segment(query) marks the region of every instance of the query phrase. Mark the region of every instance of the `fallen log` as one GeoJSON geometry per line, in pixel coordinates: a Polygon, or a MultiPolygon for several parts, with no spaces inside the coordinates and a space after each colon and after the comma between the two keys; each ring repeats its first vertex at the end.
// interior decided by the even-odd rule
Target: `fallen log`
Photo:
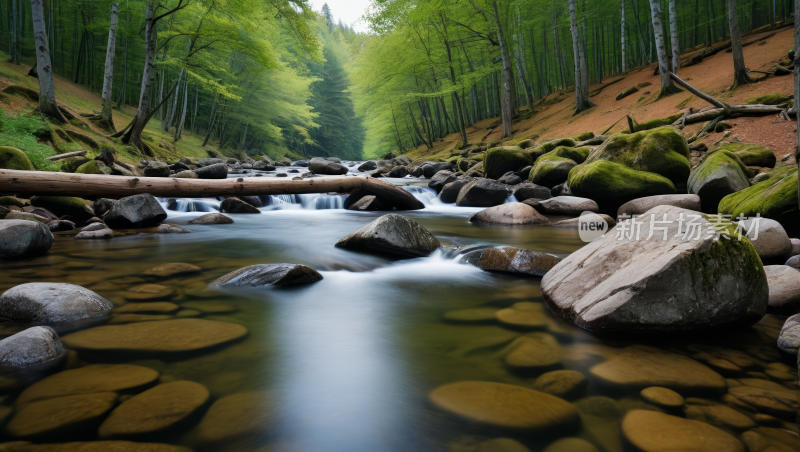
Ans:
{"type": "Polygon", "coordinates": [[[617,95],[616,100],[618,101],[639,91],[637,87],[633,85],[633,87],[627,89],[621,92],[617,95]]]}
{"type": "Polygon", "coordinates": [[[87,154],[87,150],[80,150],[82,151],[77,151],[58,155],[50,157],[43,159],[46,161],[55,161],[73,157],[85,156],[87,154]]]}
{"type": "Polygon", "coordinates": [[[242,195],[247,196],[338,192],[343,194],[362,187],[366,176],[314,178],[299,181],[249,177],[211,180],[207,179],[194,179],[116,176],[35,171],[24,171],[0,169],[0,192],[22,194],[76,196],[90,198],[119,198],[144,193],[159,197],[205,197],[242,195]]]}
{"type": "Polygon", "coordinates": [[[717,107],[722,108],[728,107],[728,105],[700,91],[693,87],[674,73],[670,72],[669,74],[670,78],[680,86],[686,89],[695,95],[717,107]]]}

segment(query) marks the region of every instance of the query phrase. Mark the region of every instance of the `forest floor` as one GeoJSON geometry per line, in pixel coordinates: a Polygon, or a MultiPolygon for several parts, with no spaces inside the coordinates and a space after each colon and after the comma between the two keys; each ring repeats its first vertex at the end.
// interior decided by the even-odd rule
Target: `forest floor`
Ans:
{"type": "MultiPolygon", "coordinates": [[[[554,93],[534,104],[535,112],[530,118],[513,123],[514,139],[532,138],[536,141],[575,136],[590,131],[598,136],[617,122],[606,135],[629,129],[625,116],[629,115],[641,123],[674,115],[688,108],[699,109],[710,105],[686,91],[658,99],[660,75],[653,75],[656,63],[633,69],[625,73],[605,77],[601,83],[590,85],[590,94],[608,82],[623,78],[589,99],[596,106],[573,117],[575,101],[574,89],[554,93]],[[618,93],[630,87],[650,83],[632,95],[616,101],[618,93]]],[[[746,104],[749,98],[775,93],[791,96],[794,92],[792,75],[770,76],[756,83],[742,86],[732,91],[728,89],[733,83],[733,54],[721,51],[698,64],[680,69],[680,76],[698,89],[729,104],[746,104]]],[[[741,117],[724,121],[733,126],[728,141],[736,138],[742,142],[759,144],[770,148],[780,161],[788,154],[793,156],[788,161],[793,162],[796,137],[796,122],[779,120],[777,114],[757,117],[741,117]]],[[[765,72],[786,58],[794,42],[794,27],[785,28],[744,37],[743,43],[776,34],[743,49],[746,66],[752,70],[765,72]]],[[[447,159],[461,137],[455,132],[435,142],[433,148],[429,150],[422,146],[406,152],[410,158],[447,159]]],[[[503,131],[499,118],[489,118],[467,129],[469,143],[499,141],[503,131]]],[[[722,139],[723,133],[712,133],[699,140],[710,148],[722,139]]],[[[686,126],[682,133],[690,138],[703,127],[704,122],[686,126]]],[[[701,51],[692,51],[682,54],[683,61],[701,51]]]]}

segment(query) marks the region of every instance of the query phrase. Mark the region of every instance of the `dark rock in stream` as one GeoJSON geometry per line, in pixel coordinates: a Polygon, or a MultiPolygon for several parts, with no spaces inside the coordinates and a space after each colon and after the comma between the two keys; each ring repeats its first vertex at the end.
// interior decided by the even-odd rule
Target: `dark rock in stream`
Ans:
{"type": "Polygon", "coordinates": [[[443,186],[438,196],[443,203],[447,203],[451,204],[456,202],[459,193],[462,187],[473,181],[475,179],[468,177],[464,177],[449,183],[443,186]]]}
{"type": "Polygon", "coordinates": [[[212,282],[211,286],[259,287],[268,285],[277,286],[312,283],[323,279],[322,275],[312,268],[303,265],[295,264],[257,264],[236,270],[225,275],[212,282]]]}
{"type": "Polygon", "coordinates": [[[151,194],[144,193],[123,198],[116,202],[105,216],[104,221],[109,227],[116,228],[142,228],[154,226],[166,219],[167,214],[155,198],[151,194]]]}
{"type": "Polygon", "coordinates": [[[351,204],[347,209],[357,211],[389,211],[393,210],[392,206],[380,199],[373,195],[368,195],[363,197],[357,201],[351,204]]]}
{"type": "Polygon", "coordinates": [[[492,271],[531,276],[543,276],[562,260],[552,255],[530,250],[505,246],[499,246],[470,252],[464,255],[461,262],[470,264],[487,271],[492,271]]]}
{"type": "Polygon", "coordinates": [[[441,192],[444,186],[457,180],[456,175],[452,172],[448,170],[443,170],[438,172],[432,176],[430,182],[428,183],[428,187],[434,190],[438,193],[441,192]]]}
{"type": "Polygon", "coordinates": [[[160,225],[159,225],[156,232],[159,234],[188,233],[191,233],[191,230],[186,229],[176,224],[165,223],[160,225]]]}
{"type": "Polygon", "coordinates": [[[250,214],[261,213],[261,211],[257,208],[238,198],[233,197],[224,199],[220,206],[220,211],[225,213],[246,214],[250,214]]]}
{"type": "Polygon", "coordinates": [[[41,323],[46,324],[75,321],[93,318],[110,312],[114,305],[109,301],[90,290],[73,284],[45,282],[47,283],[29,283],[15,286],[8,290],[0,296],[0,315],[21,323],[41,323]]]}
{"type": "Polygon", "coordinates": [[[223,179],[227,178],[228,171],[227,167],[225,163],[217,163],[209,166],[205,166],[194,170],[195,174],[201,179],[223,179]]]}
{"type": "Polygon", "coordinates": [[[25,367],[37,364],[41,364],[58,358],[66,352],[56,332],[52,328],[44,326],[37,326],[22,331],[0,341],[0,364],[13,367],[25,367]]]}
{"type": "Polygon", "coordinates": [[[796,314],[786,319],[786,320],[781,330],[777,343],[778,348],[782,351],[790,354],[797,355],[800,348],[800,314],[796,314]]]}
{"type": "Polygon", "coordinates": [[[66,220],[54,220],[46,224],[51,232],[66,231],[75,229],[75,225],[73,222],[66,220]]]}
{"type": "Polygon", "coordinates": [[[0,258],[15,258],[32,256],[42,254],[48,251],[54,242],[54,237],[47,226],[37,221],[19,220],[0,220],[0,258]]]}
{"type": "Polygon", "coordinates": [[[219,213],[207,213],[209,214],[202,215],[189,221],[188,224],[199,225],[224,224],[230,224],[234,223],[234,220],[227,216],[219,213]]]}
{"type": "Polygon", "coordinates": [[[439,241],[426,229],[414,221],[401,215],[389,214],[381,217],[338,241],[335,246],[360,251],[384,254],[390,254],[411,257],[420,257],[429,255],[441,247],[439,241]]]}
{"type": "Polygon", "coordinates": [[[399,210],[415,210],[424,209],[424,204],[407,191],[392,184],[368,178],[362,182],[361,190],[369,194],[374,195],[384,200],[392,205],[399,210]]]}
{"type": "Polygon", "coordinates": [[[109,211],[110,211],[113,206],[117,201],[113,199],[101,198],[94,201],[92,205],[94,212],[96,216],[101,217],[109,211]]]}
{"type": "Polygon", "coordinates": [[[539,199],[549,199],[551,196],[551,191],[547,188],[533,183],[529,181],[525,181],[514,187],[513,194],[519,202],[523,202],[528,199],[534,198],[539,199]]]}
{"type": "Polygon", "coordinates": [[[504,203],[509,195],[509,190],[507,185],[491,180],[483,178],[478,178],[473,181],[463,186],[459,192],[456,202],[456,206],[471,207],[492,207],[504,203]]]}
{"type": "Polygon", "coordinates": [[[340,175],[347,174],[348,168],[341,164],[339,158],[328,158],[316,157],[310,160],[309,169],[310,171],[316,174],[333,175],[340,175]]]}

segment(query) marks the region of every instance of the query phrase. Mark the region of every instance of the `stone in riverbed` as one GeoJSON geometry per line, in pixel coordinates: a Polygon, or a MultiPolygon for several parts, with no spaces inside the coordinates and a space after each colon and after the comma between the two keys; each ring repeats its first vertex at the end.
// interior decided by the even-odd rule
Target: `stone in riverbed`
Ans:
{"type": "Polygon", "coordinates": [[[251,214],[262,213],[259,209],[235,197],[234,197],[224,199],[220,206],[220,211],[225,213],[244,214],[251,214]]]}
{"type": "Polygon", "coordinates": [[[676,194],[674,195],[661,195],[651,196],[635,199],[620,206],[617,212],[617,219],[625,215],[629,218],[635,215],[640,215],[653,208],[662,205],[669,205],[699,212],[701,208],[700,197],[694,194],[676,194]]]}
{"type": "Polygon", "coordinates": [[[781,224],[774,220],[766,218],[749,218],[738,223],[742,225],[742,235],[747,231],[747,236],[755,248],[758,254],[762,259],[781,258],[786,259],[791,255],[792,249],[792,244],[785,230],[781,224]]]}
{"type": "Polygon", "coordinates": [[[644,452],[671,452],[675,451],[708,452],[745,452],[745,446],[735,437],[717,428],[703,422],[686,419],[650,410],[632,410],[627,413],[623,420],[622,427],[623,434],[632,444],[644,452]]]}
{"type": "Polygon", "coordinates": [[[230,224],[234,223],[233,219],[222,214],[218,213],[209,213],[200,216],[189,221],[188,224],[208,225],[211,224],[230,224]]]}
{"type": "Polygon", "coordinates": [[[728,406],[715,404],[690,404],[685,411],[686,418],[690,419],[697,420],[727,428],[739,430],[747,429],[756,427],[756,423],[751,418],[728,406]]]}
{"type": "Polygon", "coordinates": [[[513,192],[514,197],[520,202],[533,198],[538,199],[547,199],[551,198],[551,190],[546,187],[540,186],[526,180],[520,184],[516,185],[513,192]]]}
{"type": "Polygon", "coordinates": [[[542,332],[532,332],[518,338],[506,347],[504,360],[506,364],[513,369],[525,371],[540,371],[548,368],[552,368],[560,364],[560,348],[557,341],[552,335],[542,332]]]}
{"type": "Polygon", "coordinates": [[[520,328],[545,328],[548,324],[548,319],[545,313],[546,308],[542,303],[526,302],[518,302],[508,308],[502,309],[496,312],[496,319],[503,324],[513,327],[520,328]]]}
{"type": "Polygon", "coordinates": [[[0,315],[18,322],[29,323],[54,323],[75,321],[93,318],[109,313],[115,305],[92,291],[76,285],[63,283],[27,283],[10,288],[0,296],[0,315]]]}
{"type": "Polygon", "coordinates": [[[467,177],[463,177],[443,186],[438,196],[441,201],[448,204],[455,203],[461,188],[474,180],[473,178],[467,177]]]}
{"type": "Polygon", "coordinates": [[[646,401],[655,405],[670,408],[675,408],[683,406],[685,402],[684,398],[676,392],[670,389],[656,386],[652,386],[644,389],[640,393],[641,397],[646,401]]]}
{"type": "Polygon", "coordinates": [[[704,365],[688,357],[664,351],[653,347],[641,346],[625,347],[622,352],[608,360],[592,367],[590,371],[594,376],[608,383],[616,385],[639,387],[660,386],[675,390],[685,389],[690,390],[698,390],[723,391],[727,386],[725,379],[720,375],[704,365]]]}
{"type": "Polygon", "coordinates": [[[83,433],[87,433],[94,428],[104,415],[110,411],[117,402],[117,395],[111,391],[92,394],[80,394],[41,400],[27,404],[17,411],[6,427],[6,431],[14,438],[39,439],[51,440],[83,433]]]}
{"type": "Polygon", "coordinates": [[[100,364],[92,364],[80,368],[67,370],[48,376],[25,389],[19,396],[15,402],[17,407],[23,406],[34,401],[77,394],[88,394],[120,391],[140,387],[151,383],[158,379],[160,373],[150,368],[125,364],[116,365],[100,364]]]}
{"type": "Polygon", "coordinates": [[[499,246],[470,252],[463,256],[461,262],[470,264],[487,271],[492,271],[531,276],[542,276],[559,263],[561,259],[552,255],[531,250],[504,246],[499,246]]]}
{"type": "Polygon", "coordinates": [[[30,201],[32,206],[41,207],[48,210],[58,217],[69,216],[77,222],[82,222],[96,215],[94,211],[87,201],[76,197],[54,196],[37,196],[31,197],[30,201]]]}
{"type": "Polygon", "coordinates": [[[196,273],[202,271],[202,268],[197,266],[185,263],[167,263],[165,264],[161,264],[150,268],[144,271],[144,274],[149,276],[164,277],[169,277],[179,275],[184,275],[196,273]]]}
{"type": "Polygon", "coordinates": [[[569,438],[562,438],[550,444],[543,452],[599,452],[599,449],[589,442],[587,440],[575,437],[569,438]]]}
{"type": "Polygon", "coordinates": [[[0,364],[7,366],[20,368],[43,363],[59,358],[66,352],[56,332],[51,327],[37,326],[22,331],[4,339],[0,340],[0,364]]]}
{"type": "Polygon", "coordinates": [[[556,215],[562,215],[577,216],[585,211],[594,212],[599,212],[599,207],[596,202],[590,199],[571,196],[556,196],[539,202],[539,210],[545,213],[556,215]]]}
{"type": "Polygon", "coordinates": [[[502,225],[545,225],[549,224],[549,220],[538,212],[531,206],[518,202],[504,204],[486,209],[471,216],[469,222],[476,223],[502,225]]]}
{"type": "Polygon", "coordinates": [[[441,247],[439,241],[426,229],[414,221],[403,216],[395,214],[389,214],[381,217],[338,241],[335,246],[358,251],[414,257],[421,257],[429,255],[441,247]]]}
{"type": "Polygon", "coordinates": [[[425,208],[424,204],[407,191],[392,184],[376,180],[373,178],[368,178],[362,182],[361,190],[368,194],[373,195],[379,198],[393,206],[399,210],[419,210],[425,208]]]}
{"type": "Polygon", "coordinates": [[[315,174],[332,175],[342,175],[347,174],[348,168],[340,163],[339,159],[318,157],[310,159],[309,170],[315,174]]]}
{"type": "Polygon", "coordinates": [[[389,211],[393,210],[393,207],[379,198],[373,195],[367,195],[350,205],[346,210],[361,211],[389,211]]]}
{"type": "Polygon", "coordinates": [[[557,370],[541,374],[533,383],[533,389],[547,393],[565,399],[572,399],[580,397],[585,391],[588,386],[588,380],[585,375],[579,372],[571,370],[557,370]]]}
{"type": "Polygon", "coordinates": [[[573,405],[557,397],[541,392],[523,387],[500,383],[481,381],[463,381],[444,385],[433,390],[429,395],[430,402],[441,410],[479,425],[506,430],[531,432],[542,431],[577,424],[579,420],[578,411],[573,405]]]}
{"type": "Polygon", "coordinates": [[[68,231],[75,229],[75,223],[71,221],[65,220],[54,220],[47,223],[47,227],[51,232],[68,231]]]}
{"type": "Polygon", "coordinates": [[[208,401],[210,394],[206,387],[198,383],[190,381],[174,381],[159,385],[133,397],[114,409],[100,427],[98,433],[101,438],[120,437],[129,437],[159,432],[169,428],[189,416],[208,401]]]}
{"type": "Polygon", "coordinates": [[[269,431],[278,417],[278,411],[274,406],[272,394],[264,392],[247,392],[225,396],[213,403],[192,433],[192,437],[196,443],[204,445],[230,441],[245,436],[261,434],[265,431],[269,431]]]}
{"type": "Polygon", "coordinates": [[[783,315],[791,315],[800,312],[800,270],[784,265],[771,265],[764,267],[769,287],[769,307],[771,312],[783,315]]]}
{"type": "Polygon", "coordinates": [[[766,274],[753,246],[749,241],[736,239],[733,224],[716,216],[714,225],[702,216],[694,221],[704,232],[713,227],[731,236],[728,240],[704,233],[695,241],[696,234],[690,234],[687,219],[698,213],[671,206],[657,206],[643,216],[641,231],[654,231],[649,235],[626,237],[625,228],[630,228],[631,220],[620,223],[603,237],[596,239],[560,262],[542,279],[542,296],[551,309],[567,321],[590,331],[666,332],[749,326],[762,318],[767,309],[768,291],[766,274]],[[652,222],[651,213],[659,224],[652,222]]]}
{"type": "Polygon", "coordinates": [[[42,254],[48,251],[51,247],[55,239],[48,227],[38,221],[20,220],[0,220],[0,257],[5,259],[34,256],[42,254]]]}
{"type": "Polygon", "coordinates": [[[433,176],[428,184],[428,187],[434,190],[438,193],[441,192],[444,186],[457,180],[456,175],[452,172],[448,170],[442,170],[433,175],[433,176]]]}
{"type": "Polygon", "coordinates": [[[155,198],[151,194],[144,193],[123,198],[116,202],[109,212],[105,215],[104,220],[107,225],[112,228],[142,228],[154,226],[160,223],[167,218],[167,214],[155,198]]]}
{"type": "Polygon", "coordinates": [[[406,177],[409,173],[409,172],[406,166],[399,166],[395,167],[386,174],[386,177],[393,178],[402,178],[406,177]]]}
{"type": "Polygon", "coordinates": [[[38,445],[23,441],[18,441],[0,446],[0,451],[5,452],[193,452],[185,447],[168,444],[150,443],[123,441],[99,441],[58,443],[38,445]]]}
{"type": "Polygon", "coordinates": [[[110,352],[120,352],[124,351],[157,353],[162,352],[183,352],[203,349],[228,342],[245,336],[248,332],[247,328],[241,325],[225,322],[200,319],[178,319],[96,327],[80,331],[64,336],[62,340],[68,348],[110,352]]]}
{"type": "Polygon", "coordinates": [[[779,349],[786,353],[797,355],[800,348],[800,314],[795,314],[786,320],[781,330],[777,343],[779,349]]]}
{"type": "Polygon", "coordinates": [[[110,239],[114,237],[113,231],[101,223],[94,223],[88,226],[74,236],[74,239],[79,240],[106,239],[110,239]],[[98,225],[101,227],[93,228],[89,228],[94,225],[98,225]]]}
{"type": "Polygon", "coordinates": [[[142,301],[153,300],[158,300],[170,298],[174,293],[174,289],[165,286],[154,284],[144,284],[136,286],[130,288],[121,294],[127,299],[132,300],[142,301]]]}
{"type": "Polygon", "coordinates": [[[507,185],[491,180],[483,178],[477,178],[463,186],[459,192],[456,201],[456,206],[475,207],[490,207],[503,204],[509,195],[509,190],[507,185]]]}
{"type": "Polygon", "coordinates": [[[604,214],[588,213],[575,218],[559,221],[551,224],[553,227],[567,229],[580,229],[581,224],[587,224],[591,223],[596,224],[601,224],[605,221],[609,228],[613,228],[616,224],[615,220],[609,216],[604,214]]]}
{"type": "Polygon", "coordinates": [[[241,268],[225,275],[212,282],[211,286],[259,287],[266,286],[281,286],[313,283],[323,279],[322,275],[315,270],[304,265],[294,264],[258,264],[241,268]]]}
{"type": "Polygon", "coordinates": [[[114,310],[115,313],[137,313],[148,312],[169,313],[177,311],[180,307],[176,304],[169,302],[145,302],[143,303],[128,303],[114,310]]]}
{"type": "Polygon", "coordinates": [[[36,221],[40,222],[44,224],[48,224],[51,220],[45,217],[31,213],[20,211],[9,211],[5,216],[4,220],[29,220],[36,221]]]}
{"type": "Polygon", "coordinates": [[[228,169],[226,163],[217,163],[207,166],[206,166],[193,170],[199,179],[227,179],[228,169]]]}
{"type": "Polygon", "coordinates": [[[488,307],[479,307],[475,308],[471,308],[449,311],[443,315],[443,319],[448,322],[457,323],[494,323],[496,320],[496,315],[497,309],[488,307]]]}
{"type": "Polygon", "coordinates": [[[106,325],[115,325],[122,324],[168,320],[174,319],[174,316],[165,314],[146,314],[125,313],[121,314],[115,314],[106,325]]]}
{"type": "Polygon", "coordinates": [[[192,231],[184,228],[176,224],[171,224],[165,223],[158,226],[156,233],[161,234],[185,233],[191,233],[192,231]]]}

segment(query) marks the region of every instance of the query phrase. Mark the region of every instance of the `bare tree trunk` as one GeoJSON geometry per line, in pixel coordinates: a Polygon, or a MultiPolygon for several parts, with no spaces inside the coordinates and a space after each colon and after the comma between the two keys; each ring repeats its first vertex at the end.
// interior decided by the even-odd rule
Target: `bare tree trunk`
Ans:
{"type": "Polygon", "coordinates": [[[664,34],[663,13],[661,9],[660,0],[650,0],[652,22],[654,33],[657,53],[661,80],[661,91],[659,98],[667,95],[676,93],[682,91],[674,85],[669,75],[669,65],[664,34]]]}
{"type": "Polygon", "coordinates": [[[115,131],[112,119],[112,102],[114,63],[116,34],[119,3],[112,3],[111,8],[110,23],[104,71],[104,77],[102,93],[102,111],[99,120],[101,127],[111,131],[115,131]]]}
{"type": "Polygon", "coordinates": [[[508,44],[505,39],[497,3],[497,0],[493,0],[493,5],[497,28],[498,38],[503,66],[502,77],[501,113],[502,123],[502,134],[501,139],[511,136],[513,132],[513,126],[512,121],[513,117],[511,61],[509,55],[508,44]]]}
{"type": "Polygon", "coordinates": [[[574,115],[586,110],[594,106],[588,99],[588,65],[586,64],[583,46],[581,42],[580,31],[578,27],[575,0],[569,0],[570,29],[572,34],[575,74],[575,81],[576,105],[574,115]]]}
{"type": "Polygon", "coordinates": [[[195,129],[197,113],[198,109],[199,97],[199,83],[196,87],[195,102],[193,114],[192,118],[191,133],[192,135],[196,133],[196,129],[195,129]]]}
{"type": "Polygon", "coordinates": [[[678,29],[677,22],[676,0],[669,0],[670,27],[672,59],[672,72],[678,75],[680,66],[680,50],[678,29]]]}
{"type": "Polygon", "coordinates": [[[126,17],[125,40],[125,47],[123,65],[123,79],[120,93],[117,104],[117,108],[120,109],[125,100],[125,95],[127,87],[128,63],[128,32],[130,20],[130,12],[127,0],[126,1],[126,17]]]}
{"type": "Polygon", "coordinates": [[[188,84],[188,76],[184,88],[184,97],[182,111],[178,125],[177,123],[174,139],[176,142],[181,139],[182,132],[184,125],[186,117],[188,100],[188,93],[189,89],[188,84]]]}
{"type": "Polygon", "coordinates": [[[15,64],[19,64],[18,24],[18,0],[11,0],[11,34],[10,57],[8,62],[15,64]]]}
{"type": "Polygon", "coordinates": [[[52,119],[63,123],[67,122],[58,107],[55,95],[52,70],[46,30],[42,0],[31,0],[32,16],[32,20],[36,53],[37,67],[40,92],[39,99],[38,112],[52,119]]]}
{"type": "Polygon", "coordinates": [[[156,42],[157,37],[151,4],[147,2],[146,7],[145,42],[145,57],[139,103],[136,116],[131,130],[127,136],[122,138],[125,143],[132,143],[143,152],[148,155],[153,156],[153,151],[141,140],[141,135],[150,116],[149,108],[150,92],[154,85],[155,81],[154,60],[155,60],[156,42]]]}
{"type": "Polygon", "coordinates": [[[650,62],[650,60],[645,49],[645,43],[644,36],[641,29],[641,25],[639,12],[638,5],[638,0],[632,0],[633,6],[634,6],[635,20],[639,36],[639,45],[643,59],[647,61],[648,65],[650,62]]]}
{"type": "Polygon", "coordinates": [[[627,69],[626,60],[626,39],[625,16],[625,0],[621,0],[621,20],[620,24],[621,32],[621,59],[622,63],[621,68],[621,72],[625,73],[627,69]]]}
{"type": "Polygon", "coordinates": [[[741,85],[752,83],[752,79],[748,75],[744,60],[742,47],[741,36],[738,23],[738,17],[736,0],[728,0],[728,14],[731,43],[734,65],[734,81],[731,90],[741,85]]]}
{"type": "MultiPolygon", "coordinates": [[[[170,108],[168,108],[166,120],[162,122],[161,127],[163,131],[168,131],[172,124],[176,110],[177,109],[179,96],[176,95],[172,104],[170,108]]],[[[178,90],[180,90],[180,87],[185,68],[182,68],[177,81],[178,90]]]]}
{"type": "Polygon", "coordinates": [[[239,142],[237,145],[237,150],[238,150],[242,151],[246,143],[246,140],[248,125],[246,122],[242,128],[242,134],[239,142]]]}

